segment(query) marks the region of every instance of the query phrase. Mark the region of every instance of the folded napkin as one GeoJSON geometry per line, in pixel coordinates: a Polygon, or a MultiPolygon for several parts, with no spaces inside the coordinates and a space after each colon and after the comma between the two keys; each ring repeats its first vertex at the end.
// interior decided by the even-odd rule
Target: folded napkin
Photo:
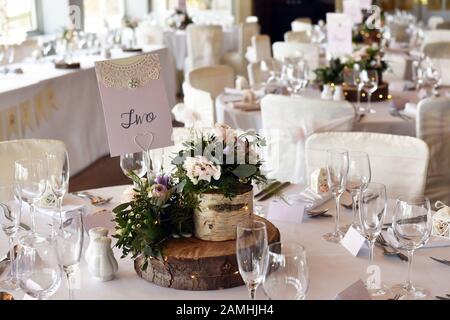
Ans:
{"type": "MultiPolygon", "coordinates": [[[[247,90],[242,90],[234,88],[225,88],[224,91],[225,95],[238,96],[242,97],[240,98],[242,99],[245,94],[247,90]]],[[[256,97],[260,98],[264,96],[265,94],[265,89],[263,88],[258,88],[260,89],[251,90],[254,94],[256,97]]]]}
{"type": "Polygon", "coordinates": [[[260,111],[261,109],[260,105],[259,103],[255,103],[239,101],[237,102],[231,102],[230,105],[235,109],[248,112],[253,111],[260,111]]]}
{"type": "Polygon", "coordinates": [[[314,209],[318,207],[319,207],[327,202],[332,198],[332,194],[330,193],[322,194],[318,194],[313,191],[309,186],[308,188],[298,195],[291,196],[289,197],[289,201],[298,201],[304,203],[308,209],[314,209]]]}
{"type": "MultiPolygon", "coordinates": [[[[431,236],[428,242],[421,248],[433,248],[450,247],[450,240],[447,240],[442,238],[431,236]]],[[[399,242],[396,239],[392,228],[389,228],[385,234],[385,238],[388,243],[393,247],[395,248],[399,248],[400,246],[399,242]]]]}
{"type": "Polygon", "coordinates": [[[401,97],[394,97],[391,101],[390,105],[391,107],[391,108],[399,110],[404,110],[406,105],[407,104],[409,100],[405,98],[401,97]]]}
{"type": "MultiPolygon", "coordinates": [[[[85,212],[86,206],[85,202],[81,199],[76,198],[76,197],[71,195],[67,195],[64,199],[63,206],[62,208],[63,212],[69,212],[81,209],[84,209],[85,212]]],[[[36,212],[45,214],[49,216],[52,216],[59,210],[55,207],[45,207],[39,206],[36,208],[36,212]]],[[[26,207],[28,211],[28,206],[29,205],[25,204],[25,209],[26,207]]]]}
{"type": "Polygon", "coordinates": [[[406,103],[405,108],[403,112],[406,114],[413,116],[416,116],[417,112],[417,105],[413,103],[406,103]]]}

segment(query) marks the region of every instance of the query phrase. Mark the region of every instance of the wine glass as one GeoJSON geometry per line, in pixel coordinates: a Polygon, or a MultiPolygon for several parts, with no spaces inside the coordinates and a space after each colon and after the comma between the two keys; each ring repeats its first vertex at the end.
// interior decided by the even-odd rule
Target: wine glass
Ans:
{"type": "Polygon", "coordinates": [[[412,270],[414,254],[415,250],[419,249],[427,243],[430,237],[432,228],[432,221],[430,201],[428,198],[421,196],[402,196],[397,199],[394,214],[392,226],[393,232],[396,239],[399,243],[399,248],[408,251],[408,279],[406,283],[392,287],[392,292],[401,294],[402,299],[409,300],[422,299],[427,297],[429,293],[426,289],[413,286],[412,278],[412,270]]]}
{"type": "Polygon", "coordinates": [[[47,154],[48,176],[48,180],[50,188],[56,199],[56,202],[59,215],[61,216],[62,213],[63,201],[65,195],[68,191],[69,187],[70,170],[68,153],[65,151],[57,153],[47,154]]]}
{"type": "Polygon", "coordinates": [[[20,288],[28,295],[39,300],[45,300],[52,296],[59,288],[61,280],[61,270],[58,264],[56,253],[53,243],[48,239],[37,234],[29,234],[20,239],[20,249],[18,255],[18,275],[20,288]]]}
{"type": "Polygon", "coordinates": [[[424,75],[425,81],[431,88],[432,92],[432,96],[435,97],[439,96],[439,94],[438,89],[442,82],[442,78],[441,73],[438,69],[431,65],[429,65],[425,70],[424,75]]]}
{"type": "Polygon", "coordinates": [[[255,301],[255,294],[257,289],[264,279],[267,263],[268,238],[266,225],[262,222],[256,221],[249,221],[241,223],[237,227],[237,233],[236,248],[239,271],[249,291],[250,298],[255,301]]]}
{"type": "MultiPolygon", "coordinates": [[[[371,166],[369,156],[366,152],[354,151],[349,152],[349,170],[347,180],[347,191],[351,194],[353,202],[352,208],[353,218],[351,226],[359,232],[361,230],[359,221],[358,212],[358,204],[360,193],[371,180],[371,166]]],[[[349,226],[347,228],[343,228],[348,230],[349,226]]]]}
{"type": "Polygon", "coordinates": [[[72,287],[73,280],[73,276],[77,269],[80,262],[83,245],[83,217],[82,219],[83,210],[77,210],[75,211],[69,211],[61,214],[61,219],[56,219],[54,216],[53,225],[56,230],[55,243],[59,265],[60,265],[66,275],[68,284],[69,294],[69,300],[75,300],[73,286],[72,287]]]}
{"type": "Polygon", "coordinates": [[[368,100],[368,112],[371,113],[376,113],[376,111],[372,109],[372,96],[378,89],[379,78],[378,77],[378,71],[376,70],[363,70],[361,73],[361,78],[363,82],[365,91],[366,91],[368,100]]]}
{"type": "Polygon", "coordinates": [[[19,288],[19,285],[17,277],[17,272],[16,268],[17,264],[15,260],[14,239],[19,231],[21,215],[20,200],[16,199],[14,187],[10,186],[0,186],[0,225],[5,235],[9,238],[10,258],[10,271],[4,279],[0,280],[0,288],[7,290],[15,290],[19,288]]]}
{"type": "Polygon", "coordinates": [[[306,257],[306,251],[301,245],[293,244],[274,243],[268,247],[268,264],[266,276],[263,282],[263,287],[266,294],[270,300],[305,300],[309,285],[309,275],[306,257]]]}
{"type": "Polygon", "coordinates": [[[335,226],[335,232],[326,234],[323,238],[327,241],[335,243],[340,243],[343,237],[343,233],[340,229],[340,199],[342,195],[346,189],[347,178],[349,167],[349,154],[347,150],[339,149],[327,150],[327,163],[328,183],[331,191],[335,199],[336,203],[335,226]]]}
{"type": "Polygon", "coordinates": [[[15,174],[14,181],[18,194],[22,200],[26,202],[30,207],[31,225],[31,229],[34,234],[36,232],[35,217],[36,207],[36,203],[41,200],[46,190],[47,182],[47,163],[40,159],[28,159],[15,162],[15,174]]]}
{"type": "MultiPolygon", "coordinates": [[[[369,244],[370,252],[370,266],[374,265],[374,246],[377,238],[381,233],[383,226],[387,208],[387,194],[385,185],[377,183],[368,183],[363,190],[360,191],[359,206],[361,229],[361,233],[365,236],[369,244]]],[[[386,294],[387,291],[381,283],[371,283],[368,279],[366,286],[369,292],[373,296],[378,296],[386,294]]]]}
{"type": "Polygon", "coordinates": [[[122,170],[125,175],[129,177],[131,172],[138,176],[139,178],[143,178],[146,174],[147,172],[147,168],[148,164],[146,162],[146,158],[143,152],[138,153],[128,154],[121,156],[120,161],[120,165],[122,170]]]}
{"type": "Polygon", "coordinates": [[[364,86],[363,80],[362,80],[361,76],[361,72],[359,68],[359,65],[355,65],[353,71],[352,76],[352,80],[353,84],[357,89],[357,108],[358,112],[364,113],[367,111],[361,105],[361,93],[364,86]]]}

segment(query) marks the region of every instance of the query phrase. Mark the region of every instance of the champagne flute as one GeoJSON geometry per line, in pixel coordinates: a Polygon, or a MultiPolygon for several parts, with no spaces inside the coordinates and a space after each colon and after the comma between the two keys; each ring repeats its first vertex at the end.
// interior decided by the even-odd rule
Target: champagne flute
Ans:
{"type": "Polygon", "coordinates": [[[335,229],[333,233],[329,233],[323,236],[326,241],[336,243],[340,243],[343,237],[343,233],[340,229],[340,200],[342,195],[346,189],[347,178],[349,167],[349,155],[347,150],[340,149],[327,150],[327,163],[328,183],[331,191],[335,199],[336,203],[335,225],[335,229]]]}
{"type": "Polygon", "coordinates": [[[268,253],[268,263],[267,272],[263,284],[264,291],[270,300],[305,300],[309,285],[309,275],[306,257],[306,252],[302,245],[275,243],[269,246],[268,253]]]}
{"type": "Polygon", "coordinates": [[[0,280],[0,288],[7,290],[14,290],[19,289],[19,285],[17,277],[17,270],[16,268],[17,264],[15,260],[14,239],[19,231],[21,215],[20,201],[16,199],[14,187],[8,186],[0,186],[0,225],[3,231],[9,239],[10,257],[10,272],[7,274],[5,279],[0,280]]]}
{"type": "Polygon", "coordinates": [[[361,93],[364,86],[364,84],[361,77],[361,72],[359,68],[359,65],[355,65],[353,70],[352,77],[352,81],[354,86],[356,86],[357,90],[357,108],[358,112],[360,112],[364,114],[366,111],[361,105],[361,93]]]}
{"type": "Polygon", "coordinates": [[[68,152],[64,151],[59,153],[47,154],[48,176],[48,180],[50,188],[52,192],[56,198],[56,202],[59,215],[61,217],[63,205],[63,201],[64,197],[68,191],[69,187],[70,172],[68,152]]]}
{"type": "MultiPolygon", "coordinates": [[[[385,185],[377,183],[368,183],[364,189],[360,192],[359,205],[361,229],[361,233],[365,236],[369,244],[370,252],[370,266],[374,265],[374,246],[377,238],[381,233],[383,226],[387,208],[387,194],[385,185]]],[[[366,286],[369,292],[373,296],[378,296],[386,294],[387,292],[381,283],[370,283],[368,279],[366,286]]]]}
{"type": "Polygon", "coordinates": [[[80,262],[83,245],[83,238],[84,234],[83,229],[83,220],[82,218],[83,210],[75,210],[77,211],[63,212],[60,219],[53,219],[53,224],[56,230],[55,242],[57,254],[58,262],[66,275],[68,284],[69,294],[69,300],[75,300],[73,286],[72,287],[73,280],[73,276],[77,270],[78,266],[80,262]]]}
{"type": "Polygon", "coordinates": [[[425,245],[428,241],[430,237],[432,228],[432,221],[430,200],[422,196],[402,196],[397,199],[394,214],[392,227],[394,235],[399,244],[399,248],[408,251],[408,278],[406,283],[394,286],[392,292],[402,294],[402,299],[409,300],[413,300],[426,298],[430,293],[425,289],[413,286],[412,275],[414,252],[425,245]]]}
{"type": "Polygon", "coordinates": [[[47,164],[41,159],[28,159],[15,162],[15,174],[14,181],[16,189],[22,201],[25,201],[30,207],[31,225],[31,229],[34,234],[36,232],[35,217],[36,207],[36,203],[41,200],[41,199],[45,193],[47,185],[47,164]]]}
{"type": "Polygon", "coordinates": [[[255,294],[257,289],[262,282],[265,275],[267,264],[268,238],[266,225],[262,222],[252,220],[252,221],[243,222],[237,226],[237,236],[236,245],[237,259],[240,273],[248,289],[251,300],[255,300],[255,294]]]}
{"type": "Polygon", "coordinates": [[[147,169],[146,158],[143,152],[138,153],[128,154],[121,156],[120,161],[120,165],[123,172],[128,178],[130,174],[130,172],[131,172],[138,176],[139,178],[143,178],[146,174],[147,173],[147,169]]]}
{"type": "Polygon", "coordinates": [[[361,78],[364,84],[364,88],[368,96],[368,112],[371,113],[376,113],[376,111],[372,109],[372,96],[378,89],[378,82],[379,84],[378,74],[377,70],[363,70],[362,73],[361,78]]]}
{"type": "Polygon", "coordinates": [[[347,181],[347,191],[350,192],[353,201],[352,210],[353,215],[352,224],[343,230],[347,232],[350,226],[359,231],[361,230],[359,221],[358,208],[358,204],[360,193],[371,180],[371,166],[368,154],[365,152],[353,151],[349,153],[349,171],[347,181]]]}
{"type": "Polygon", "coordinates": [[[29,234],[20,239],[20,249],[18,255],[18,275],[20,288],[28,295],[39,300],[43,300],[47,299],[57,291],[60,285],[61,279],[61,270],[58,264],[56,253],[53,243],[46,238],[37,234],[29,234]]]}

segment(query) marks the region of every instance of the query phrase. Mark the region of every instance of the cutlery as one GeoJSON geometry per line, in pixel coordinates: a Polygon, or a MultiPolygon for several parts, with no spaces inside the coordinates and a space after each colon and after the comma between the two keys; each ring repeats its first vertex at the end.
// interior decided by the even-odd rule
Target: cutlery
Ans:
{"type": "Polygon", "coordinates": [[[395,110],[391,110],[390,113],[392,116],[401,118],[402,119],[405,121],[409,121],[413,119],[412,118],[406,115],[399,112],[398,110],[394,109],[395,110]]]}
{"type": "Polygon", "coordinates": [[[0,262],[0,276],[9,268],[10,264],[10,260],[4,260],[0,262]]]}
{"type": "Polygon", "coordinates": [[[439,300],[450,300],[450,297],[448,297],[450,295],[446,295],[448,296],[446,297],[437,296],[435,297],[439,300]]]}
{"type": "MultiPolygon", "coordinates": [[[[341,203],[341,206],[347,209],[353,210],[353,202],[348,204],[344,203],[341,203]]],[[[368,202],[372,201],[378,198],[378,195],[369,195],[366,199],[365,201],[368,202]]],[[[359,201],[357,201],[356,206],[357,210],[359,207],[359,201]]]]}
{"type": "Polygon", "coordinates": [[[391,248],[399,258],[403,261],[408,261],[408,257],[389,244],[385,239],[381,233],[377,238],[376,241],[376,243],[384,247],[385,248],[391,248]]]}
{"type": "Polygon", "coordinates": [[[276,181],[271,184],[263,190],[257,194],[256,193],[255,198],[261,197],[272,190],[273,189],[281,185],[281,182],[276,181]]]}
{"type": "Polygon", "coordinates": [[[258,200],[260,201],[265,201],[280,193],[283,190],[291,185],[291,183],[287,182],[275,188],[270,192],[263,197],[258,200]]]}
{"type": "Polygon", "coordinates": [[[105,198],[99,196],[95,196],[90,194],[86,192],[74,192],[73,195],[81,198],[88,199],[90,200],[92,205],[97,206],[101,206],[107,204],[113,200],[113,197],[105,199],[105,198]]]}
{"type": "Polygon", "coordinates": [[[387,300],[401,300],[399,299],[403,296],[399,294],[397,294],[392,298],[387,300]]]}
{"type": "MultiPolygon", "coordinates": [[[[0,260],[0,264],[6,261],[10,261],[11,259],[10,255],[10,251],[8,251],[5,257],[0,260]]],[[[17,256],[19,252],[19,245],[15,245],[14,248],[14,258],[17,257],[17,256]]]]}
{"type": "Polygon", "coordinates": [[[450,261],[444,259],[440,259],[432,257],[429,257],[433,260],[437,262],[441,263],[445,265],[450,266],[450,261]]]}
{"type": "Polygon", "coordinates": [[[326,213],[330,212],[329,211],[329,209],[324,209],[326,210],[305,210],[308,216],[312,218],[327,217],[332,217],[332,215],[326,213]]]}
{"type": "Polygon", "coordinates": [[[10,294],[6,292],[0,292],[0,301],[11,301],[15,300],[13,296],[10,294]]]}

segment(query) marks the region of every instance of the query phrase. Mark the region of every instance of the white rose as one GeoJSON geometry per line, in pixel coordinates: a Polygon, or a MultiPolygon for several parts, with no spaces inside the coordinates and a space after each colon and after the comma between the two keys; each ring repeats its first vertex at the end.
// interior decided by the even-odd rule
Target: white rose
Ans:
{"type": "Polygon", "coordinates": [[[214,126],[215,135],[218,139],[223,141],[226,143],[234,141],[237,136],[237,134],[235,130],[234,130],[229,126],[225,124],[221,124],[219,123],[214,126]]]}

